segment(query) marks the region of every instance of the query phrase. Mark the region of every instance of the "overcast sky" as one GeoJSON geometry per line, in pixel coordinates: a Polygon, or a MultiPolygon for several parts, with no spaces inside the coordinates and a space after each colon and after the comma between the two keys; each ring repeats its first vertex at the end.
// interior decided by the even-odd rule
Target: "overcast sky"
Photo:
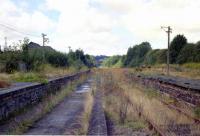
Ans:
{"type": "Polygon", "coordinates": [[[128,47],[138,44],[144,41],[150,42],[153,48],[167,48],[167,35],[160,27],[169,25],[173,28],[172,38],[177,34],[184,34],[187,38],[189,42],[197,42],[200,38],[200,0],[0,0],[0,45],[4,45],[4,37],[8,37],[8,44],[16,42],[26,36],[10,30],[2,26],[1,24],[14,28],[19,32],[30,34],[35,36],[28,36],[31,40],[41,44],[42,42],[41,33],[46,33],[50,39],[49,45],[58,50],[64,52],[68,52],[68,46],[70,46],[74,49],[80,48],[84,50],[84,52],[94,55],[101,54],[107,55],[124,54],[127,52],[128,47]]]}

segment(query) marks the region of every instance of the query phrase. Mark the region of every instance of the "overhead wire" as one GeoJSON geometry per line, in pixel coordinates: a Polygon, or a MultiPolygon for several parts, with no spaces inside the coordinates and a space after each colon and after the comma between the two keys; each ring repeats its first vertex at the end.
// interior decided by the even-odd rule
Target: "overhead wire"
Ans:
{"type": "Polygon", "coordinates": [[[35,37],[40,38],[41,36],[33,34],[23,32],[18,30],[14,28],[9,26],[10,25],[7,25],[0,23],[0,27],[1,26],[8,29],[12,31],[14,31],[18,33],[23,35],[35,37]]]}

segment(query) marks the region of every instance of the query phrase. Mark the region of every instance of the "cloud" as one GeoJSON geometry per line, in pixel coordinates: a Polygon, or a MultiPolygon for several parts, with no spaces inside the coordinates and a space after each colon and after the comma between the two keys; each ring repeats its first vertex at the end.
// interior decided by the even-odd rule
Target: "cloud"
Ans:
{"type": "MultiPolygon", "coordinates": [[[[105,54],[109,55],[126,53],[128,47],[144,41],[149,41],[152,45],[153,48],[166,48],[167,40],[166,34],[160,27],[169,25],[173,28],[172,38],[177,34],[183,34],[188,38],[189,42],[195,42],[199,40],[200,28],[200,17],[195,14],[200,13],[200,1],[192,0],[117,0],[46,0],[40,3],[40,8],[37,8],[30,13],[26,11],[27,3],[22,3],[20,7],[15,5],[9,0],[1,0],[0,11],[0,22],[4,22],[12,25],[19,30],[28,32],[29,33],[39,34],[45,31],[50,39],[50,45],[59,50],[65,52],[70,45],[73,49],[82,48],[86,53],[95,54],[105,54]],[[45,13],[49,11],[57,11],[59,15],[56,21],[45,13]]],[[[16,39],[17,35],[14,33],[4,29],[0,34],[16,39]]],[[[41,39],[32,39],[41,42],[41,39]]]]}
{"type": "Polygon", "coordinates": [[[41,43],[41,38],[39,37],[32,36],[26,35],[26,34],[37,35],[35,36],[40,36],[42,32],[49,32],[49,31],[54,29],[55,25],[55,23],[49,18],[41,12],[36,10],[32,13],[25,12],[22,7],[18,7],[13,3],[9,0],[1,0],[0,11],[0,23],[4,25],[15,29],[15,30],[20,32],[20,33],[13,31],[10,30],[2,26],[0,26],[1,27],[1,31],[0,44],[3,44],[4,42],[3,40],[6,36],[8,40],[8,44],[11,44],[12,42],[16,42],[19,40],[23,39],[23,37],[27,37],[27,36],[32,40],[41,43]],[[25,34],[21,34],[22,33],[23,33],[25,34]]]}
{"type": "Polygon", "coordinates": [[[128,46],[136,44],[143,41],[148,41],[152,43],[153,48],[166,48],[166,41],[167,41],[165,32],[159,27],[166,26],[170,25],[173,29],[172,37],[179,33],[185,34],[188,38],[190,42],[192,41],[196,42],[198,39],[200,22],[200,18],[193,14],[199,12],[200,3],[193,0],[175,0],[177,1],[171,0],[166,1],[164,0],[93,0],[92,2],[96,4],[95,8],[88,5],[92,1],[87,0],[83,0],[78,4],[77,0],[72,1],[68,1],[64,4],[59,4],[59,2],[51,0],[47,0],[47,4],[49,2],[50,7],[59,10],[61,13],[60,23],[58,28],[59,32],[66,36],[66,39],[71,40],[71,44],[76,47],[80,47],[84,49],[90,53],[96,53],[100,54],[104,53],[113,54],[119,53],[122,54],[126,52],[121,48],[128,48],[128,46]],[[117,27],[126,29],[130,32],[127,36],[134,37],[133,41],[129,40],[132,43],[127,44],[122,37],[118,34],[111,31],[117,27]],[[110,50],[111,48],[112,52],[105,50],[110,50]],[[65,5],[69,5],[66,8],[65,5]],[[90,49],[94,49],[91,52],[90,49]],[[121,51],[120,53],[119,48],[121,51]]]}
{"type": "Polygon", "coordinates": [[[78,0],[70,1],[66,1],[64,4],[63,1],[59,1],[47,0],[46,2],[48,9],[53,10],[57,10],[60,12],[60,16],[58,21],[56,34],[53,39],[52,44],[52,46],[57,46],[57,48],[62,49],[62,48],[66,50],[68,45],[72,47],[72,49],[82,48],[86,53],[95,54],[110,54],[115,52],[110,52],[111,46],[118,43],[118,39],[116,36],[112,34],[112,30],[115,25],[115,20],[110,16],[109,15],[102,12],[89,5],[89,0],[84,0],[76,1],[78,0]]]}

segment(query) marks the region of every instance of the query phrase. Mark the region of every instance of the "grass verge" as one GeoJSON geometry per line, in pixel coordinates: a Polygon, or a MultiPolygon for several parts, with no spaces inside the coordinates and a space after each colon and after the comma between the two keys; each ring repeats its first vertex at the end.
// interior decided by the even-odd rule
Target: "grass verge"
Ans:
{"type": "Polygon", "coordinates": [[[11,74],[4,73],[0,73],[0,81],[4,81],[9,83],[10,82],[34,82],[47,83],[49,78],[59,77],[61,76],[74,74],[80,71],[84,71],[88,69],[84,67],[82,69],[78,70],[76,68],[72,67],[66,68],[54,67],[48,64],[44,64],[39,67],[38,70],[35,70],[27,72],[15,72],[11,74]]]}

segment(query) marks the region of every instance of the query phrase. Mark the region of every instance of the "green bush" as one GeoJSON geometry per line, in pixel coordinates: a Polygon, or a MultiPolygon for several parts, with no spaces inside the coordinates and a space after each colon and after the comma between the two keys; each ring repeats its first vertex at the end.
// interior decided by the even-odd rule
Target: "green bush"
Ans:
{"type": "Polygon", "coordinates": [[[47,83],[48,81],[43,75],[31,72],[27,73],[17,73],[13,75],[12,74],[12,78],[14,81],[21,82],[34,82],[47,83]]]}

